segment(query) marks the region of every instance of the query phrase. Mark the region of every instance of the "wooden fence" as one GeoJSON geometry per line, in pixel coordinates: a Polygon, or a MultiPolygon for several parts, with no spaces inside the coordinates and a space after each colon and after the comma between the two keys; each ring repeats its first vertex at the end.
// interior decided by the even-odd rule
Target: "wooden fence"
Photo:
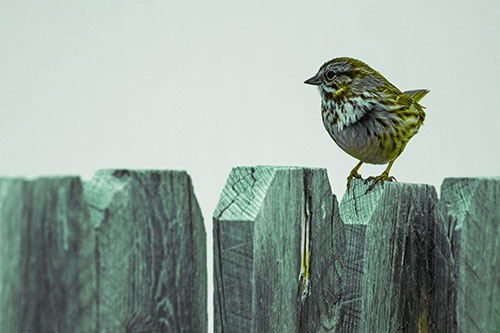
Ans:
{"type": "MultiPolygon", "coordinates": [[[[214,265],[214,332],[500,332],[500,178],[448,178],[443,182],[439,200],[434,186],[388,182],[367,193],[363,181],[355,180],[340,202],[331,191],[326,170],[294,167],[239,167],[232,170],[213,215],[214,265]]],[[[202,216],[188,174],[181,171],[148,171],[106,170],[98,172],[92,181],[84,182],[77,177],[22,179],[0,179],[0,329],[6,332],[207,332],[207,302],[206,239],[202,216]]]]}
{"type": "Polygon", "coordinates": [[[62,332],[205,332],[207,323],[206,294],[206,238],[201,213],[193,193],[190,177],[183,171],[142,172],[117,170],[99,172],[91,182],[86,183],[75,177],[45,178],[29,181],[17,179],[1,179],[0,187],[0,332],[62,332]]]}

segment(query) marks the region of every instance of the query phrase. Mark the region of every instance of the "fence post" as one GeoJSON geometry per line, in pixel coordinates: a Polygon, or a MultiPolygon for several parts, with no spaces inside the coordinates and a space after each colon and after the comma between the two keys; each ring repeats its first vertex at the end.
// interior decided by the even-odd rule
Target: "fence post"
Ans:
{"type": "Polygon", "coordinates": [[[332,194],[325,170],[288,167],[239,167],[232,170],[214,213],[213,226],[214,248],[214,332],[323,332],[336,330],[340,322],[339,314],[341,278],[340,254],[334,251],[342,247],[342,227],[338,212],[336,199],[332,194]]]}
{"type": "Polygon", "coordinates": [[[441,187],[441,199],[447,222],[449,234],[453,247],[453,254],[455,261],[456,289],[456,308],[458,332],[500,332],[500,178],[446,178],[441,187]]]}
{"type": "Polygon", "coordinates": [[[92,266],[93,239],[83,198],[81,180],[76,177],[62,177],[60,178],[43,178],[30,181],[19,179],[0,179],[0,327],[7,332],[53,332],[72,331],[81,332],[94,330],[92,323],[95,322],[95,271],[92,266]]]}
{"type": "Polygon", "coordinates": [[[441,292],[442,286],[449,286],[450,258],[450,248],[445,238],[442,218],[436,206],[437,196],[435,189],[428,185],[397,183],[385,183],[383,187],[378,185],[371,191],[365,194],[368,186],[359,180],[353,180],[351,191],[345,194],[340,205],[340,214],[345,225],[346,249],[344,259],[345,266],[342,307],[343,324],[342,332],[385,332],[408,331],[413,332],[452,331],[452,324],[441,318],[439,305],[446,303],[446,295],[441,292]],[[438,275],[445,277],[443,281],[437,280],[438,275]]]}
{"type": "Polygon", "coordinates": [[[98,172],[92,181],[83,183],[78,177],[43,178],[30,181],[19,179],[0,179],[0,327],[7,332],[83,332],[122,331],[127,332],[148,331],[207,332],[205,233],[200,210],[192,190],[190,177],[182,171],[146,171],[106,170],[98,172]]]}

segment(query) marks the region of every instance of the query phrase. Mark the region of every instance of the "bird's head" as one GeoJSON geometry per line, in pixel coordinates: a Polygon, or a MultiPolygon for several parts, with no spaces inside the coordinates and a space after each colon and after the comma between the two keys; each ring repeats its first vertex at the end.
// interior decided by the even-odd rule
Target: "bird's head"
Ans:
{"type": "Polygon", "coordinates": [[[366,64],[361,61],[352,58],[342,57],[330,60],[322,65],[316,75],[305,81],[304,83],[318,86],[321,95],[323,99],[330,99],[339,100],[354,95],[358,95],[365,91],[375,90],[384,84],[384,79],[381,75],[366,64]]]}

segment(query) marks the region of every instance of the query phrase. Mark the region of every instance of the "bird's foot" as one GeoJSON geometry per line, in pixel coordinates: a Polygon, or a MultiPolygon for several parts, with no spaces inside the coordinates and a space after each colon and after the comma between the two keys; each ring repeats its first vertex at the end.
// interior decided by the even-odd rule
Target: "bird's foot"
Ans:
{"type": "Polygon", "coordinates": [[[368,188],[365,193],[366,194],[367,193],[374,188],[375,185],[379,182],[381,182],[382,185],[384,182],[385,181],[397,181],[395,177],[391,176],[390,176],[385,172],[378,176],[371,176],[367,178],[364,182],[366,184],[370,181],[372,181],[372,183],[368,188]]]}
{"type": "Polygon", "coordinates": [[[347,178],[347,191],[349,192],[350,187],[350,183],[352,179],[352,178],[363,179],[361,175],[358,173],[356,168],[354,169],[353,169],[347,178]]]}

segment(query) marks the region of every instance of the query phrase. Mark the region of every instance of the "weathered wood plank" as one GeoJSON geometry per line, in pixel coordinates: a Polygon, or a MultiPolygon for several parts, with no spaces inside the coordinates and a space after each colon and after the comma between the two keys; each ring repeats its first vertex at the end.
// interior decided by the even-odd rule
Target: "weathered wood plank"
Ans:
{"type": "Polygon", "coordinates": [[[449,245],[443,237],[442,219],[436,207],[437,197],[434,187],[426,185],[395,183],[387,183],[365,194],[368,185],[364,185],[359,179],[351,183],[352,190],[345,194],[340,205],[340,214],[345,226],[346,249],[344,258],[345,272],[342,314],[343,318],[343,332],[391,332],[404,331],[413,332],[442,331],[452,331],[449,323],[440,321],[437,305],[445,302],[445,295],[438,290],[442,284],[450,285],[448,279],[443,283],[435,278],[441,276],[449,277],[449,245]],[[443,268],[436,263],[447,262],[443,268]]]}
{"type": "Polygon", "coordinates": [[[88,222],[80,179],[75,177],[45,178],[29,181],[18,179],[0,179],[0,326],[4,332],[89,332],[94,330],[95,316],[95,271],[92,266],[93,258],[93,246],[92,229],[88,222]]]}
{"type": "Polygon", "coordinates": [[[456,285],[456,307],[458,332],[500,332],[500,178],[446,178],[443,183],[441,189],[441,199],[449,228],[449,234],[452,241],[455,263],[456,285]]]}
{"type": "Polygon", "coordinates": [[[85,199],[92,207],[92,222],[96,227],[96,265],[99,276],[99,301],[97,310],[100,328],[104,331],[161,332],[202,332],[207,330],[206,289],[206,252],[205,233],[200,210],[192,190],[190,177],[183,171],[151,171],[143,172],[119,170],[99,172],[91,183],[85,185],[85,199]]]}
{"type": "Polygon", "coordinates": [[[82,184],[79,178],[40,179],[31,181],[19,180],[0,180],[0,322],[0,326],[10,332],[207,332],[206,291],[206,264],[205,233],[200,210],[192,190],[191,180],[185,172],[173,171],[145,171],[111,170],[98,172],[92,181],[82,184]]]}
{"type": "Polygon", "coordinates": [[[214,332],[329,332],[338,329],[341,279],[340,255],[335,250],[344,247],[338,244],[342,241],[342,225],[339,218],[336,200],[332,195],[325,170],[287,167],[240,167],[232,170],[214,213],[214,332]],[[308,260],[302,262],[303,253],[308,254],[308,260]]]}
{"type": "Polygon", "coordinates": [[[345,247],[343,260],[344,270],[344,275],[342,291],[342,332],[361,332],[362,302],[362,281],[365,269],[365,260],[366,252],[365,248],[366,230],[374,210],[377,206],[381,196],[382,188],[378,186],[373,189],[368,195],[365,195],[366,188],[358,180],[354,179],[351,183],[351,188],[350,192],[346,192],[343,197],[339,208],[341,218],[344,224],[345,236],[345,247]]]}

